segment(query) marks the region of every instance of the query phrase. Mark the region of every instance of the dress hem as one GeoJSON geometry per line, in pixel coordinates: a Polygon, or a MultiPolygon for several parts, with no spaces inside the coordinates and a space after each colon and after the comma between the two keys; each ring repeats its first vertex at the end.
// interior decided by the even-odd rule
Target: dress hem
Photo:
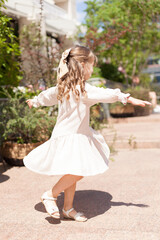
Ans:
{"type": "Polygon", "coordinates": [[[79,176],[85,176],[83,177],[88,176],[94,176],[100,174],[102,174],[109,169],[108,165],[104,170],[103,168],[103,171],[97,173],[89,174],[76,174],[72,172],[65,172],[61,173],[63,172],[59,173],[43,173],[35,170],[29,167],[24,163],[24,165],[25,167],[33,172],[43,175],[49,176],[53,176],[64,175],[69,174],[79,176]]]}

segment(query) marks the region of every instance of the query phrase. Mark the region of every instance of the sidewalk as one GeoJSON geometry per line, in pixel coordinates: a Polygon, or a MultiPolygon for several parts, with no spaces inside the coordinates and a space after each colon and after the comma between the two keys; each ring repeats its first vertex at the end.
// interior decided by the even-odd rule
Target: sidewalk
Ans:
{"type": "MultiPolygon", "coordinates": [[[[121,150],[114,156],[115,162],[110,161],[110,168],[105,173],[94,176],[84,178],[78,183],[75,196],[74,207],[79,211],[85,212],[86,216],[89,218],[87,222],[81,223],[70,220],[55,220],[48,216],[40,199],[41,194],[52,187],[61,176],[46,176],[34,173],[23,167],[12,167],[3,172],[3,166],[0,167],[2,173],[0,187],[1,196],[0,201],[0,211],[1,215],[0,220],[0,239],[5,240],[85,240],[160,240],[160,196],[159,192],[160,186],[160,179],[159,175],[160,169],[160,149],[145,149],[121,150]]],[[[64,194],[58,197],[58,207],[62,210],[64,194]]]]}
{"type": "MultiPolygon", "coordinates": [[[[42,193],[52,187],[58,180],[62,176],[48,176],[42,175],[32,172],[24,167],[8,167],[5,171],[2,163],[0,166],[0,191],[1,195],[0,202],[0,239],[5,240],[88,240],[160,240],[160,191],[160,148],[150,148],[154,146],[152,145],[148,148],[136,148],[131,144],[125,148],[123,144],[128,141],[127,139],[132,133],[136,138],[137,142],[148,140],[152,142],[159,142],[160,120],[159,115],[150,115],[152,116],[138,118],[137,121],[129,119],[122,120],[118,123],[114,123],[111,128],[103,129],[103,133],[109,142],[109,136],[113,137],[114,133],[113,129],[116,129],[118,137],[116,141],[121,138],[121,148],[118,148],[118,153],[110,156],[116,161],[110,161],[109,168],[105,173],[94,176],[86,177],[77,183],[74,205],[75,209],[84,213],[88,217],[88,221],[83,223],[76,222],[72,220],[66,220],[61,217],[61,220],[55,220],[48,216],[43,205],[40,200],[42,193]]],[[[61,212],[63,206],[64,194],[58,197],[57,203],[61,212]]]]}
{"type": "Polygon", "coordinates": [[[109,119],[109,126],[107,126],[107,128],[102,129],[101,132],[105,139],[109,146],[110,145],[114,144],[114,148],[129,148],[127,149],[134,148],[160,148],[160,114],[151,114],[151,115],[143,117],[121,118],[115,119],[113,118],[109,119]]]}

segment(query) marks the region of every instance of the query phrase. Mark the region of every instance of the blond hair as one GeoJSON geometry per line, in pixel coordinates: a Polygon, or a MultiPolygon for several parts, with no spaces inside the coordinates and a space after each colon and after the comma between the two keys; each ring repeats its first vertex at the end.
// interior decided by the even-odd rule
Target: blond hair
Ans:
{"type": "Polygon", "coordinates": [[[64,76],[60,78],[59,77],[57,78],[58,92],[57,99],[61,101],[62,103],[62,99],[65,97],[68,101],[70,97],[69,93],[71,89],[75,96],[77,101],[78,101],[80,94],[78,89],[76,89],[76,85],[77,85],[79,81],[80,88],[82,95],[86,96],[87,93],[85,89],[85,81],[86,81],[84,77],[84,69],[81,63],[83,62],[85,64],[92,61],[90,60],[94,59],[94,61],[97,61],[97,58],[89,48],[82,46],[76,46],[72,48],[71,49],[67,58],[68,73],[64,76]]]}

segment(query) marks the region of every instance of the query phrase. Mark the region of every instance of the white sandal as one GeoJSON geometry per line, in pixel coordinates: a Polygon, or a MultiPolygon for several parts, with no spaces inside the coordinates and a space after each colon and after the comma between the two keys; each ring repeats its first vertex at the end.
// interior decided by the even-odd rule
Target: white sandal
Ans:
{"type": "Polygon", "coordinates": [[[84,222],[88,220],[86,217],[81,217],[85,215],[81,212],[76,213],[74,217],[73,215],[73,217],[68,214],[73,210],[75,209],[73,208],[72,208],[66,211],[63,209],[62,210],[64,219],[65,218],[73,219],[80,222],[84,222]]]}
{"type": "Polygon", "coordinates": [[[44,194],[43,192],[43,194],[40,199],[41,199],[42,203],[43,203],[48,214],[52,217],[56,219],[60,219],[60,214],[59,216],[54,214],[55,212],[59,213],[59,210],[57,206],[54,206],[52,201],[58,200],[56,199],[58,198],[50,197],[48,195],[46,191],[44,194]]]}

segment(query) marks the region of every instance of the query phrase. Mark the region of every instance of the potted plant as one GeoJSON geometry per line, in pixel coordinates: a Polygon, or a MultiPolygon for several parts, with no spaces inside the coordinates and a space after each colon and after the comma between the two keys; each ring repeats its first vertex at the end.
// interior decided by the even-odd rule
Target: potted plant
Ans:
{"type": "MultiPolygon", "coordinates": [[[[111,116],[116,117],[123,117],[140,116],[144,116],[149,115],[152,111],[152,107],[148,105],[144,106],[146,107],[136,106],[137,105],[133,106],[132,104],[128,103],[125,105],[119,102],[115,102],[115,103],[110,104],[110,112],[111,116]]],[[[149,92],[151,91],[148,89],[146,89],[140,86],[136,86],[138,87],[130,88],[127,89],[123,92],[130,93],[131,95],[131,96],[136,98],[148,101],[150,101],[149,92]]]]}
{"type": "MultiPolygon", "coordinates": [[[[144,100],[149,101],[151,101],[149,93],[150,93],[150,89],[145,88],[141,86],[136,86],[136,87],[125,90],[130,93],[132,97],[133,97],[144,100]]],[[[144,106],[146,107],[136,106],[135,104],[134,109],[134,116],[145,116],[150,115],[153,109],[153,107],[149,105],[144,106]]]]}
{"type": "Polygon", "coordinates": [[[133,105],[128,103],[125,105],[120,102],[114,102],[116,103],[111,103],[109,107],[111,116],[114,117],[129,117],[134,116],[134,107],[133,105]]]}
{"type": "Polygon", "coordinates": [[[1,154],[4,160],[8,163],[12,165],[23,165],[23,158],[34,148],[41,144],[45,141],[49,139],[51,133],[56,121],[56,113],[53,108],[43,107],[36,109],[34,108],[30,109],[26,103],[26,95],[22,93],[21,95],[18,90],[14,95],[14,98],[8,91],[4,91],[7,96],[7,100],[1,106],[0,122],[1,146],[1,154]]]}

